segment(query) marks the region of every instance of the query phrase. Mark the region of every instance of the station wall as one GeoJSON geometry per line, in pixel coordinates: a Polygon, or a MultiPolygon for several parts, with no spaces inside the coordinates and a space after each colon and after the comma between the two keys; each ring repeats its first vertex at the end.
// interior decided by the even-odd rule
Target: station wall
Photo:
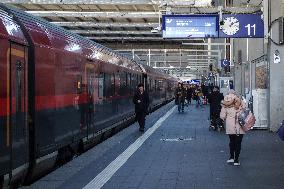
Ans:
{"type": "MultiPolygon", "coordinates": [[[[284,73],[283,75],[284,67],[284,46],[278,46],[270,42],[268,50],[270,65],[270,104],[270,126],[272,131],[277,131],[278,127],[279,129],[280,124],[284,118],[284,102],[283,98],[284,94],[284,73]],[[281,61],[279,64],[274,64],[273,57],[274,53],[277,49],[280,53],[280,57],[281,61]]],[[[274,1],[270,1],[271,5],[270,11],[271,17],[271,21],[272,21],[283,15],[283,1],[281,0],[272,0],[274,1]]],[[[272,37],[274,41],[278,41],[279,32],[279,28],[277,24],[274,24],[276,25],[272,27],[272,37]]]]}
{"type": "MultiPolygon", "coordinates": [[[[268,96],[269,120],[269,127],[271,131],[277,131],[280,126],[280,124],[284,118],[284,101],[282,100],[284,95],[284,76],[283,72],[284,68],[284,46],[276,45],[270,41],[266,44],[263,39],[248,39],[249,44],[248,47],[248,57],[247,54],[247,39],[234,39],[233,51],[233,55],[234,67],[232,74],[234,75],[235,83],[235,88],[238,93],[243,94],[245,93],[245,88],[249,88],[250,84],[250,73],[248,73],[252,65],[252,89],[256,89],[263,84],[261,80],[266,80],[266,73],[266,69],[262,70],[257,67],[259,62],[263,61],[266,66],[268,67],[267,72],[268,72],[267,83],[263,86],[269,89],[268,96]],[[276,50],[279,51],[281,61],[278,65],[274,63],[274,54],[276,50]],[[259,61],[254,61],[259,59],[259,61]]],[[[283,0],[275,0],[271,1],[269,0],[270,6],[268,10],[268,14],[270,15],[271,19],[269,23],[283,15],[283,0]]],[[[271,35],[274,41],[279,42],[279,26],[277,22],[272,26],[271,35]]]]}

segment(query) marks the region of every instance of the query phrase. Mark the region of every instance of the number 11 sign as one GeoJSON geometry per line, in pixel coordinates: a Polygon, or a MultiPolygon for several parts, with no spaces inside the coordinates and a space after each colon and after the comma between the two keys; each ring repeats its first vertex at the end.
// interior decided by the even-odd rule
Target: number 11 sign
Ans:
{"type": "Polygon", "coordinates": [[[220,26],[219,37],[222,38],[263,38],[264,36],[264,25],[263,20],[260,14],[224,14],[223,17],[224,25],[220,26]]]}

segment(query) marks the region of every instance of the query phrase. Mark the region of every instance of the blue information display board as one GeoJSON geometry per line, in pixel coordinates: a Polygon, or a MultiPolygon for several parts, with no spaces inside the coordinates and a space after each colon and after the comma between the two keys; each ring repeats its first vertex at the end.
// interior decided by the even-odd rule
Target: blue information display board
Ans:
{"type": "Polygon", "coordinates": [[[213,38],[218,37],[219,23],[219,16],[217,15],[162,15],[162,20],[163,38],[213,38]]]}
{"type": "Polygon", "coordinates": [[[223,18],[224,24],[223,26],[220,26],[219,37],[222,38],[263,38],[264,36],[264,23],[262,19],[260,14],[223,14],[223,18]]]}

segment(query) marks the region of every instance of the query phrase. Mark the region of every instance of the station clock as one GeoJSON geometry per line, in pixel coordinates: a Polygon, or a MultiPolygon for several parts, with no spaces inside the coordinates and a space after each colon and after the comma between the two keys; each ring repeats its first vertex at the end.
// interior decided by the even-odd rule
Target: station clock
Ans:
{"type": "Polygon", "coordinates": [[[231,36],[236,34],[240,29],[240,25],[239,21],[236,17],[230,16],[232,17],[226,17],[224,20],[224,24],[222,28],[222,31],[227,35],[231,36]]]}

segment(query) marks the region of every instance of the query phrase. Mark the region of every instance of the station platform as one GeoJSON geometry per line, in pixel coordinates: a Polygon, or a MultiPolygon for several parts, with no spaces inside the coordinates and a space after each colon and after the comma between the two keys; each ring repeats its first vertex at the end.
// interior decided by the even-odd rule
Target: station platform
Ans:
{"type": "Polygon", "coordinates": [[[142,133],[138,131],[138,124],[136,123],[127,128],[61,167],[29,186],[22,187],[22,189],[78,189],[82,188],[87,189],[95,188],[114,189],[202,189],[284,189],[284,142],[280,141],[275,133],[262,130],[254,130],[247,133],[243,139],[242,148],[240,159],[241,166],[228,165],[226,161],[229,156],[228,138],[224,132],[209,131],[209,106],[205,106],[201,108],[196,108],[194,104],[185,108],[185,113],[179,113],[173,103],[169,103],[146,117],[146,132],[142,133]]]}

